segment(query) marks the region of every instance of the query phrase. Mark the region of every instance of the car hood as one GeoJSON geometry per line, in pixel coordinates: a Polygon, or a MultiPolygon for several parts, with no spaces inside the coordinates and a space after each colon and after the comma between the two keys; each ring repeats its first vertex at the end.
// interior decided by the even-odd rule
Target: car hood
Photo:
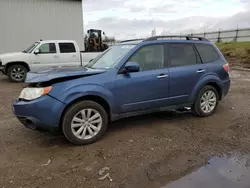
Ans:
{"type": "Polygon", "coordinates": [[[21,52],[15,52],[11,53],[8,53],[0,54],[0,59],[3,58],[5,58],[17,56],[25,54],[21,52]]]}
{"type": "Polygon", "coordinates": [[[92,69],[84,67],[76,67],[74,68],[61,68],[48,70],[44,71],[36,72],[28,72],[26,78],[25,82],[28,83],[39,83],[51,81],[56,79],[65,78],[77,77],[93,75],[102,73],[106,71],[107,70],[97,69],[92,69]]]}

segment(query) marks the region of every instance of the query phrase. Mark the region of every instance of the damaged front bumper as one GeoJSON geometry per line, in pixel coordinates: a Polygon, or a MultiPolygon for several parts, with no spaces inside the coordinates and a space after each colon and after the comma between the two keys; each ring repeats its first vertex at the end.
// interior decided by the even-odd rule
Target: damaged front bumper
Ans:
{"type": "Polygon", "coordinates": [[[65,105],[61,102],[47,95],[40,98],[36,99],[32,101],[23,101],[18,99],[12,101],[12,109],[13,113],[24,126],[31,129],[35,130],[39,130],[52,132],[60,130],[59,129],[60,119],[62,112],[65,107],[65,105]]]}

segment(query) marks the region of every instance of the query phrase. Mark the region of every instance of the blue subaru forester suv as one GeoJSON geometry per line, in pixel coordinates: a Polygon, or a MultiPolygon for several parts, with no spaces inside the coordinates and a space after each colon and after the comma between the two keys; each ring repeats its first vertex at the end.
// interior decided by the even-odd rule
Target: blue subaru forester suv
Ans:
{"type": "Polygon", "coordinates": [[[229,66],[222,54],[213,43],[204,38],[191,36],[156,36],[143,40],[137,40],[123,41],[111,47],[90,62],[86,67],[72,68],[63,68],[39,72],[31,72],[27,74],[26,80],[27,86],[22,90],[18,99],[13,101],[12,107],[13,112],[23,125],[29,128],[48,131],[61,130],[67,139],[72,143],[76,145],[81,145],[93,143],[102,137],[107,129],[107,125],[111,122],[125,117],[162,110],[186,107],[190,108],[195,115],[204,117],[214,113],[219,102],[228,92],[230,87],[229,66]]]}

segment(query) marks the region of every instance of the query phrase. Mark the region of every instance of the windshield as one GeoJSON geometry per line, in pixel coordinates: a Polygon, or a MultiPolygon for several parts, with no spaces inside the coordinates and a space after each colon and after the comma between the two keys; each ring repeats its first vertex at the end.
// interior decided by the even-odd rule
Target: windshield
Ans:
{"type": "Polygon", "coordinates": [[[101,69],[105,69],[114,68],[119,62],[135,45],[116,45],[118,46],[113,46],[111,47],[100,55],[98,56],[87,65],[88,68],[101,69]]]}
{"type": "Polygon", "coordinates": [[[22,51],[26,53],[31,53],[34,49],[36,46],[40,44],[39,42],[35,42],[35,43],[30,46],[30,47],[25,50],[22,51]]]}
{"type": "Polygon", "coordinates": [[[95,37],[98,37],[99,35],[100,34],[96,31],[94,31],[90,33],[90,36],[95,35],[95,37]]]}

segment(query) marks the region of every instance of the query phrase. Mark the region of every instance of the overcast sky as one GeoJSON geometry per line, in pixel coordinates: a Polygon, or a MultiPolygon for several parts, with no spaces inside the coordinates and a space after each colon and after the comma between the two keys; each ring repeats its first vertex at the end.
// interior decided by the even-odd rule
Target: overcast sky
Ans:
{"type": "Polygon", "coordinates": [[[250,27],[250,0],[137,0],[139,1],[131,0],[84,0],[84,19],[85,31],[90,28],[95,28],[104,30],[108,36],[116,36],[116,39],[125,39],[143,37],[151,35],[151,31],[155,28],[158,34],[165,33],[175,34],[195,32],[216,30],[220,29],[229,29],[238,27],[250,27]]]}

